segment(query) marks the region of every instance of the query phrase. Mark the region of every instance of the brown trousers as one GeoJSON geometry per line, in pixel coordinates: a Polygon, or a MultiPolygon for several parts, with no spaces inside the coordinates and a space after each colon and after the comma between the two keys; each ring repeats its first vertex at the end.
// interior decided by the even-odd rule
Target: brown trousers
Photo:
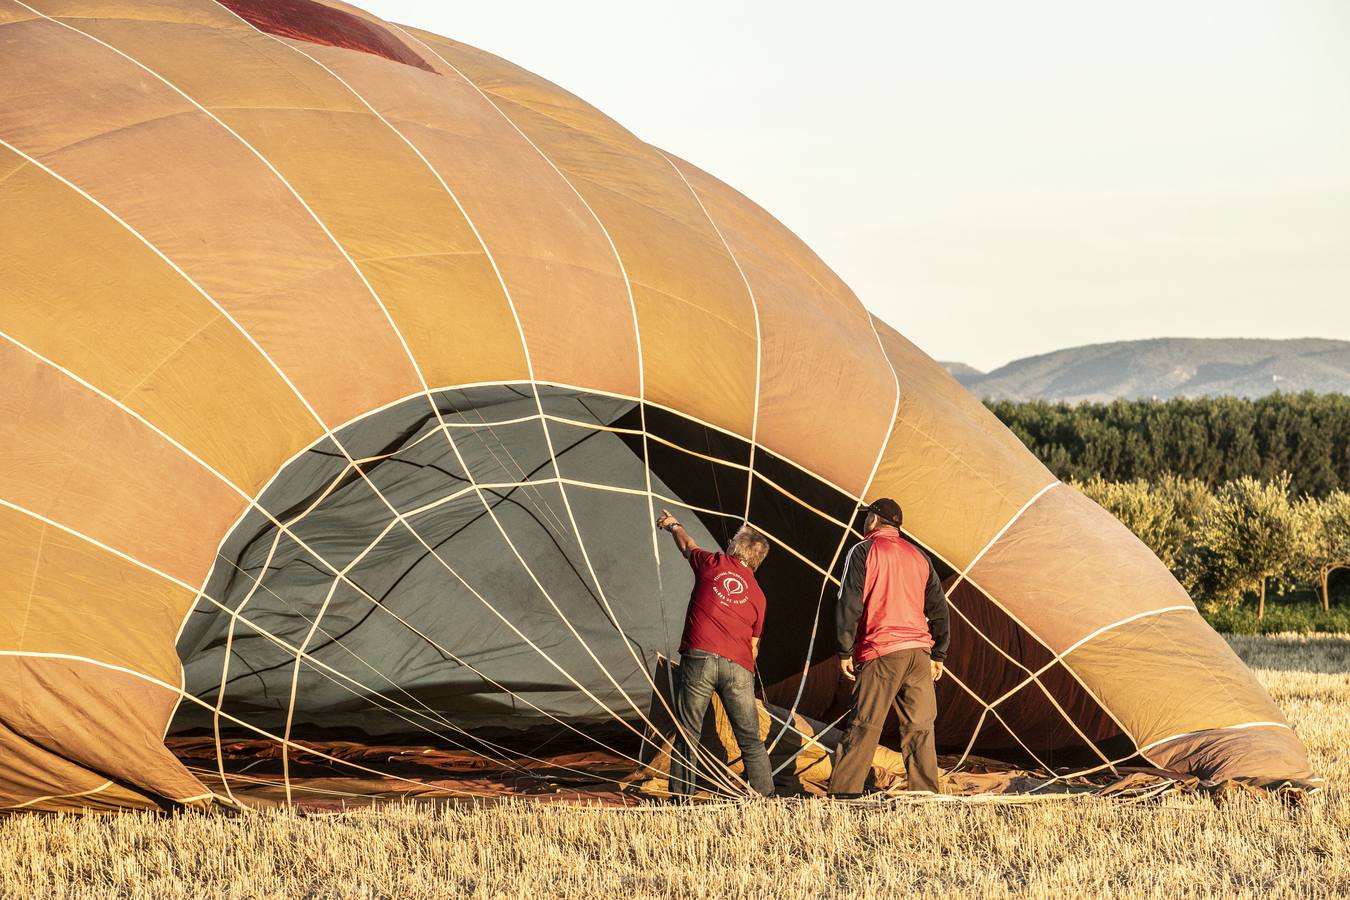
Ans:
{"type": "Polygon", "coordinates": [[[859,665],[853,691],[853,708],[848,729],[836,753],[829,788],[830,794],[857,794],[863,790],[889,709],[894,705],[899,718],[901,733],[901,753],[905,763],[909,789],[940,792],[933,728],[936,716],[936,701],[929,652],[917,648],[896,651],[859,665]]]}

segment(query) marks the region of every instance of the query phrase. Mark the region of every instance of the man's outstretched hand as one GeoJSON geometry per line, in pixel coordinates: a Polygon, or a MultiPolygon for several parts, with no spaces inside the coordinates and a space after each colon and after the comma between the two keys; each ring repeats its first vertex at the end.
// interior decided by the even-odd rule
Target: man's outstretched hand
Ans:
{"type": "Polygon", "coordinates": [[[681,554],[688,558],[691,552],[698,548],[694,538],[683,527],[668,510],[662,509],[661,515],[657,517],[655,524],[658,529],[664,530],[671,534],[681,554]]]}
{"type": "Polygon", "coordinates": [[[940,680],[944,672],[944,663],[941,661],[930,661],[932,679],[935,683],[940,680]]]}

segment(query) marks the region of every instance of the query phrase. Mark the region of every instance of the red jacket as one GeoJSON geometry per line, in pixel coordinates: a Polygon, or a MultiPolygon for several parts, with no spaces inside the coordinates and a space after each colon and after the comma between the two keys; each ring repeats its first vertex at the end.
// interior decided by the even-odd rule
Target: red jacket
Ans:
{"type": "Polygon", "coordinates": [[[927,556],[891,527],[878,527],[850,550],[845,562],[836,611],[838,652],[841,657],[853,656],[860,663],[903,649],[914,648],[929,649],[935,662],[945,659],[949,641],[948,603],[935,570],[927,556]]]}

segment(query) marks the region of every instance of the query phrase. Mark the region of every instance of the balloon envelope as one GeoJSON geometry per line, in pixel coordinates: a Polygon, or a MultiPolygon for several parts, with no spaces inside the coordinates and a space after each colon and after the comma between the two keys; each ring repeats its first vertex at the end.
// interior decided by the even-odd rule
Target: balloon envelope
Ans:
{"type": "Polygon", "coordinates": [[[954,603],[951,677],[941,682],[940,748],[1084,771],[1133,764],[1263,783],[1311,779],[1305,751],[1280,712],[1157,559],[1118,522],[1055,478],[939,366],[866,308],[813,252],[765,211],[700,169],[647,144],[563,89],[477,49],[336,3],[184,0],[131,5],[100,0],[0,0],[0,332],[0,732],[0,807],[41,809],[207,802],[248,778],[225,771],[230,741],[263,742],[288,800],[308,765],[375,773],[360,750],[411,732],[467,748],[489,762],[524,758],[516,734],[558,733],[641,756],[663,658],[676,656],[691,576],[652,518],[668,506],[709,546],[748,520],[774,542],[760,577],[770,601],[760,666],[766,699],[800,714],[833,720],[846,706],[830,665],[835,581],[860,499],[890,495],[904,506],[906,533],[935,559],[954,603]],[[164,745],[165,734],[208,747],[209,764],[188,766],[164,745]]]}

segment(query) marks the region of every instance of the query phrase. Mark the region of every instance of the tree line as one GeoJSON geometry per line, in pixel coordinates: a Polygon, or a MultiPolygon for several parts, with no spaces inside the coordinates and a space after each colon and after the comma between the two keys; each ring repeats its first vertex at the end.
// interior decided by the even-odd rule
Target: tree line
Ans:
{"type": "Polygon", "coordinates": [[[1286,472],[1291,495],[1323,498],[1338,490],[1350,490],[1350,396],[1339,394],[1273,394],[1257,399],[1226,397],[1159,400],[1119,400],[1108,403],[1069,403],[986,401],[989,408],[1062,480],[1087,481],[1096,477],[1110,482],[1157,481],[1170,475],[1195,481],[1214,489],[1244,478],[1273,483],[1286,472]]]}

